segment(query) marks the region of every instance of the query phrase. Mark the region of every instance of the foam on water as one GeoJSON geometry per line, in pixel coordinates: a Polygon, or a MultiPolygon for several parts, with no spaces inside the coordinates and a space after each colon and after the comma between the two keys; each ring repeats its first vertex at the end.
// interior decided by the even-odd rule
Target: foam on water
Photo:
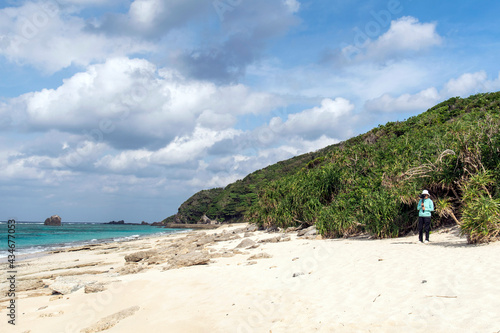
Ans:
{"type": "MultiPolygon", "coordinates": [[[[45,226],[42,222],[37,221],[33,222],[16,222],[15,227],[15,252],[16,256],[41,252],[60,248],[116,241],[128,241],[137,239],[141,237],[173,233],[179,232],[185,230],[173,229],[169,229],[144,225],[112,225],[100,223],[69,223],[65,223],[61,226],[45,226]]],[[[8,236],[8,230],[6,221],[0,221],[0,233],[1,237],[0,244],[0,259],[9,256],[7,242],[8,236]]]]}

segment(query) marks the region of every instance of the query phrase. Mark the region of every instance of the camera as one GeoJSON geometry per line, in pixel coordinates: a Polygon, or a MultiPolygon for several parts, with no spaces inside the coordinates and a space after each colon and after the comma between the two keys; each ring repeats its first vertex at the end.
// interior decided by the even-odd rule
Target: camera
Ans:
{"type": "Polygon", "coordinates": [[[420,194],[419,198],[421,199],[425,199],[426,195],[424,194],[420,194]]]}

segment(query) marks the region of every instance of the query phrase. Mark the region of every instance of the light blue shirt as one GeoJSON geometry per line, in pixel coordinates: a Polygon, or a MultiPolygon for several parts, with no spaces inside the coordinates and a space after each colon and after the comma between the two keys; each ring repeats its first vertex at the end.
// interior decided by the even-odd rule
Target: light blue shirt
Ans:
{"type": "Polygon", "coordinates": [[[420,199],[418,204],[417,209],[419,212],[419,216],[422,217],[430,217],[432,212],[434,211],[434,206],[433,201],[429,198],[425,199],[420,199]],[[424,203],[425,210],[422,210],[422,200],[424,203]]]}

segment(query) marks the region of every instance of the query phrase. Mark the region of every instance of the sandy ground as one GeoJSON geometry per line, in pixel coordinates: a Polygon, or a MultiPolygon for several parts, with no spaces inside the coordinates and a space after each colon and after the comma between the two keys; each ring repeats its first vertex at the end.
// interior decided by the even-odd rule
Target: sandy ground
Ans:
{"type": "MultiPolygon", "coordinates": [[[[326,240],[298,237],[296,232],[283,235],[278,233],[246,232],[246,225],[237,225],[209,231],[144,239],[123,243],[104,244],[90,248],[51,254],[18,262],[17,275],[16,326],[9,325],[6,292],[9,284],[2,278],[0,301],[0,332],[121,332],[380,332],[500,332],[500,243],[472,247],[452,229],[433,233],[429,244],[418,244],[416,236],[395,239],[375,240],[360,238],[326,240]],[[125,255],[157,249],[136,263],[124,261],[125,255]],[[232,250],[245,239],[257,242],[253,247],[232,250]],[[193,266],[176,268],[185,264],[175,260],[184,256],[193,266]],[[61,285],[70,290],[61,295],[52,290],[61,285]],[[275,237],[274,242],[258,242],[275,237]],[[258,258],[249,260],[255,254],[258,258]]],[[[3,273],[7,271],[6,265],[2,264],[3,273]]]]}

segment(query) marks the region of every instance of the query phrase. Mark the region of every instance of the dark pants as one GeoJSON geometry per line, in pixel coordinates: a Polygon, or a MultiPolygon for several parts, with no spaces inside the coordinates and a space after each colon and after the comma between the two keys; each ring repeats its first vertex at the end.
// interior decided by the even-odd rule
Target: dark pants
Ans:
{"type": "Polygon", "coordinates": [[[428,242],[429,238],[429,234],[431,221],[431,217],[419,217],[418,221],[419,241],[423,242],[423,232],[425,232],[425,238],[428,242]]]}

